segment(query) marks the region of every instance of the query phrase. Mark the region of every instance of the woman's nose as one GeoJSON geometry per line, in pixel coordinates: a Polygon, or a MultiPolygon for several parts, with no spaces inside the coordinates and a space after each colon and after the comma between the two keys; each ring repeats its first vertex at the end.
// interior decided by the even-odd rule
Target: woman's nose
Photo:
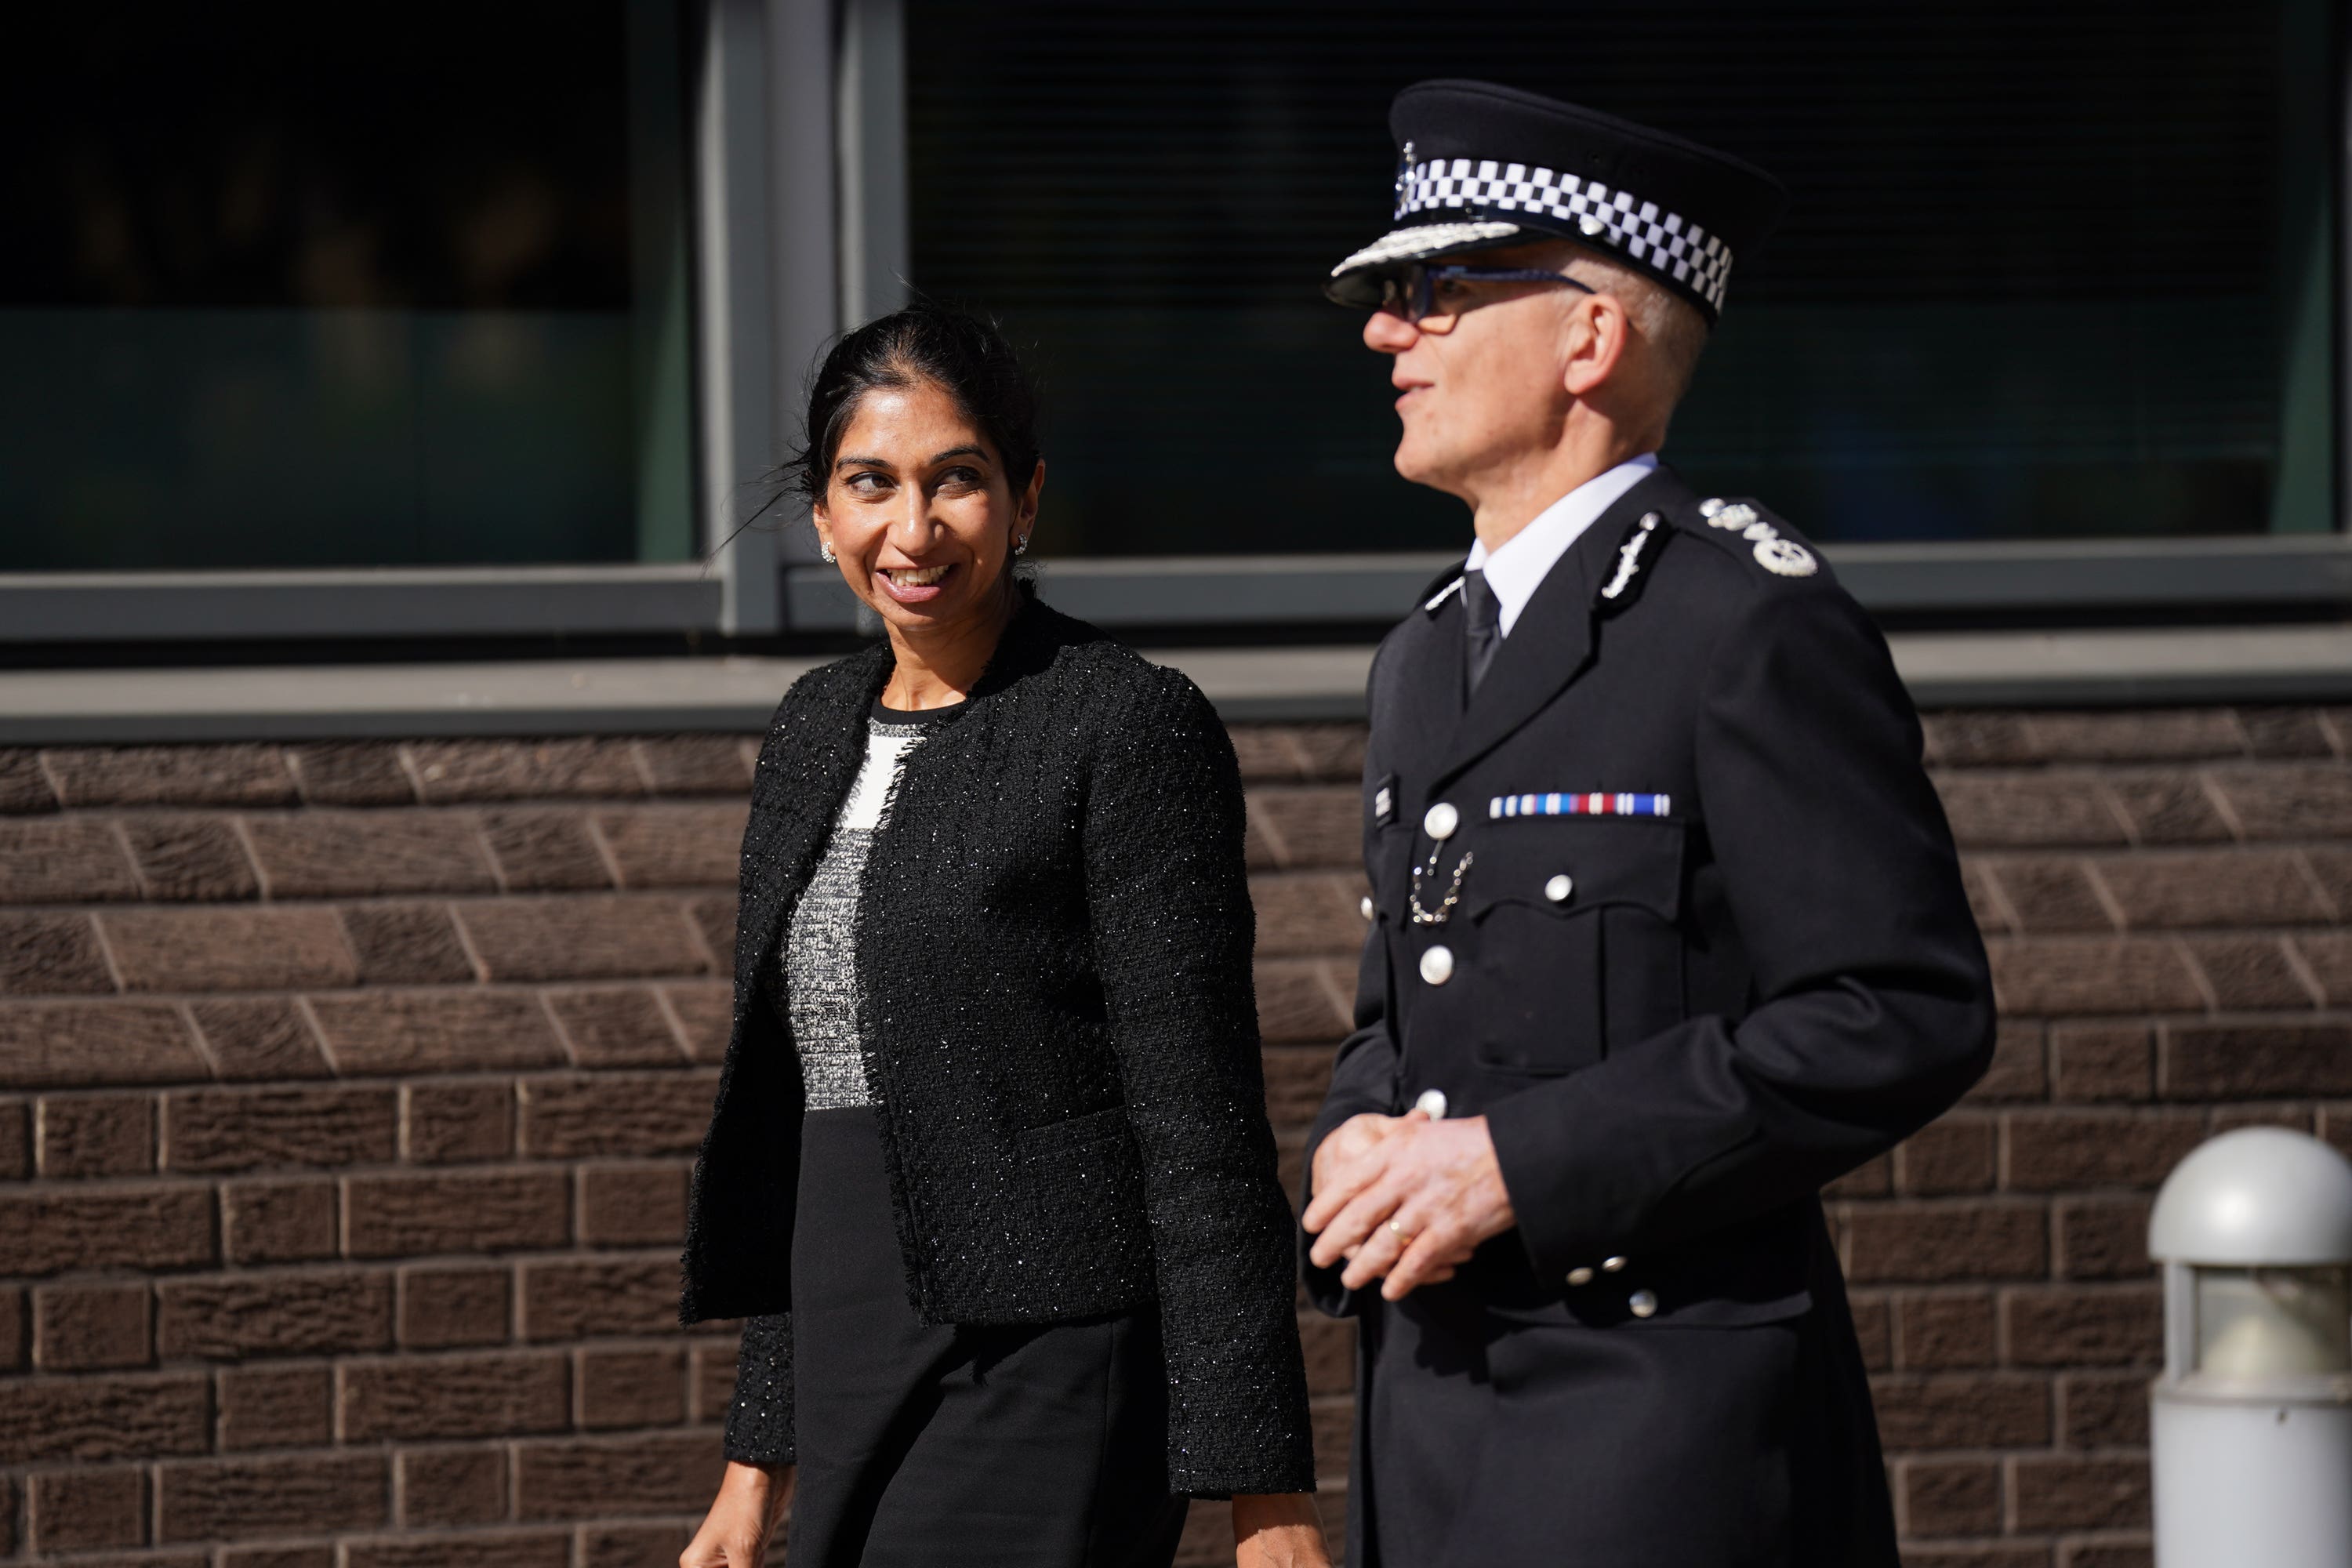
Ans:
{"type": "Polygon", "coordinates": [[[928,496],[920,486],[908,486],[905,490],[902,507],[891,523],[889,531],[902,551],[916,552],[931,542],[937,531],[928,496]]]}

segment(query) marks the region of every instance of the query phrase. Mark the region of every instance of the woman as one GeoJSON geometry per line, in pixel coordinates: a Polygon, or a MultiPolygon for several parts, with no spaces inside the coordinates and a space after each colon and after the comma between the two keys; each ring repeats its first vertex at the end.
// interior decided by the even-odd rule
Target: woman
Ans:
{"type": "Polygon", "coordinates": [[[803,677],[782,700],[759,764],[742,862],[734,1031],[692,1190],[682,1317],[749,1317],[719,1496],[681,1564],[748,1568],[791,1492],[791,1568],[855,1564],[1166,1565],[1191,1496],[1232,1496],[1239,1564],[1323,1564],[1294,1307],[1290,1222],[1263,1108],[1237,766],[1215,715],[1192,684],[1040,604],[1014,576],[1044,483],[1028,385],[1003,340],[971,319],[919,305],[848,333],[817,374],[799,469],[824,555],[884,623],[886,642],[803,677]]]}

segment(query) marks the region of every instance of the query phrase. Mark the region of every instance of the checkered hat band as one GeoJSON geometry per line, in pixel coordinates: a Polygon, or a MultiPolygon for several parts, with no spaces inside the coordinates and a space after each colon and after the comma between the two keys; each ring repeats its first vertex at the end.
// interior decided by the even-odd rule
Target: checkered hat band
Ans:
{"type": "Polygon", "coordinates": [[[1628,192],[1546,168],[1458,158],[1412,164],[1401,178],[1397,218],[1418,213],[1476,211],[1480,216],[1520,212],[1540,214],[1572,225],[1582,234],[1675,279],[1721,311],[1733,258],[1722,240],[1686,219],[1628,192]]]}

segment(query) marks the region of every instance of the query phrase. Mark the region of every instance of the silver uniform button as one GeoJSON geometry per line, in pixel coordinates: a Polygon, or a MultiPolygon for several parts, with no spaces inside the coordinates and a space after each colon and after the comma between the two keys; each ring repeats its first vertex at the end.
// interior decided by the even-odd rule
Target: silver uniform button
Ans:
{"type": "Polygon", "coordinates": [[[1573,889],[1573,879],[1566,874],[1556,874],[1548,879],[1544,887],[1545,897],[1550,901],[1557,903],[1567,901],[1573,889]]]}
{"type": "Polygon", "coordinates": [[[1626,1267],[1627,1259],[1622,1256],[1606,1258],[1601,1266],[1604,1271],[1612,1273],[1621,1271],[1626,1267]]]}
{"type": "Polygon", "coordinates": [[[1360,910],[1362,918],[1368,921],[1373,920],[1375,913],[1375,905],[1370,896],[1367,895],[1360,900],[1360,910]]]}
{"type": "Polygon", "coordinates": [[[1457,809],[1450,803],[1441,802],[1429,806],[1423,822],[1424,832],[1434,840],[1444,841],[1453,836],[1458,826],[1459,816],[1457,809]]]}
{"type": "Polygon", "coordinates": [[[1580,1287],[1590,1283],[1595,1275],[1591,1268],[1580,1266],[1570,1270],[1567,1276],[1568,1284],[1572,1287],[1580,1287]]]}
{"type": "Polygon", "coordinates": [[[1419,972],[1424,982],[1432,985],[1442,985],[1451,978],[1454,972],[1454,956],[1449,948],[1443,945],[1433,945],[1423,953],[1419,962],[1419,972]]]}
{"type": "Polygon", "coordinates": [[[1433,1121],[1444,1119],[1448,1107],[1448,1099],[1442,1089],[1432,1088],[1423,1090],[1415,1100],[1414,1107],[1433,1121]]]}
{"type": "Polygon", "coordinates": [[[1635,1317],[1644,1319],[1652,1317],[1658,1309],[1658,1301],[1654,1293],[1647,1289],[1637,1289],[1630,1296],[1628,1303],[1629,1309],[1635,1317]]]}

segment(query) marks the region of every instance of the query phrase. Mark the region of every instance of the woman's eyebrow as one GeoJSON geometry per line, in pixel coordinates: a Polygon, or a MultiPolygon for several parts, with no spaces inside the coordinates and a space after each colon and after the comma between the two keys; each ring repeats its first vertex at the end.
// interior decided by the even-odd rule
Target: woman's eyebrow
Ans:
{"type": "Polygon", "coordinates": [[[877,457],[857,456],[842,456],[836,459],[835,468],[857,467],[887,468],[892,467],[887,460],[877,457]]]}
{"type": "Polygon", "coordinates": [[[975,457],[986,461],[988,455],[984,448],[975,444],[967,444],[949,448],[929,458],[929,463],[935,465],[957,457],[975,457]]]}

